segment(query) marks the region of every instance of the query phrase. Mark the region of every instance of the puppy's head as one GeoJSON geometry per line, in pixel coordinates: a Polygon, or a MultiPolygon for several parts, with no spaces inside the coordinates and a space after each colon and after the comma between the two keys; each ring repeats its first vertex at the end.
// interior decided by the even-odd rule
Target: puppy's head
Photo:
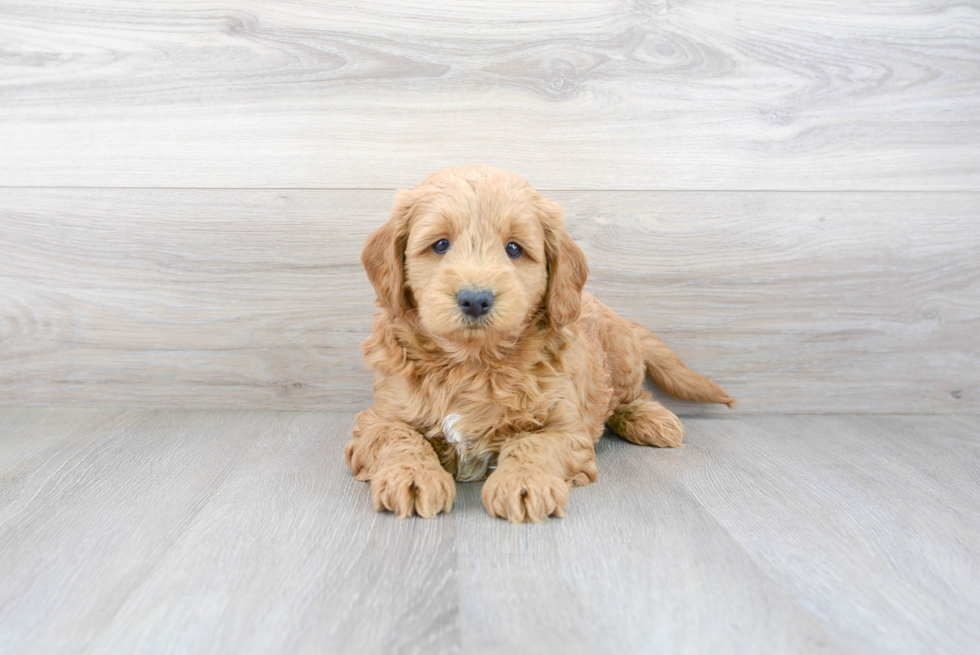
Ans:
{"type": "Polygon", "coordinates": [[[520,176],[484,166],[439,170],[413,189],[397,193],[392,219],[368,238],[361,260],[384,308],[401,317],[416,309],[420,328],[435,336],[468,345],[479,345],[501,337],[514,335],[539,316],[556,328],[574,321],[579,313],[582,289],[589,270],[583,253],[566,233],[560,205],[544,198],[520,176]]]}

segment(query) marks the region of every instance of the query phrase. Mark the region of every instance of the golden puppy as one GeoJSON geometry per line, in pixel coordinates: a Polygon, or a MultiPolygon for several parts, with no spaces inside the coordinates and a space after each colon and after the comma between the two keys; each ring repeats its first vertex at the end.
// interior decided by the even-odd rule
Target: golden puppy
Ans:
{"type": "Polygon", "coordinates": [[[618,316],[582,289],[589,272],[585,256],[564,229],[562,209],[517,175],[485,166],[438,170],[414,189],[397,193],[392,219],[369,237],[361,259],[382,308],[363,347],[366,364],[374,371],[375,405],[358,415],[352,438],[345,450],[346,461],[358,480],[370,481],[374,507],[404,517],[415,513],[427,519],[452,508],[457,481],[485,479],[481,497],[489,514],[516,522],[563,515],[570,489],[596,480],[595,447],[605,424],[629,442],[670,448],[682,443],[683,429],[679,419],[643,390],[644,370],[662,389],[679,398],[733,405],[735,400],[715,383],[693,372],[654,334],[618,316]]]}

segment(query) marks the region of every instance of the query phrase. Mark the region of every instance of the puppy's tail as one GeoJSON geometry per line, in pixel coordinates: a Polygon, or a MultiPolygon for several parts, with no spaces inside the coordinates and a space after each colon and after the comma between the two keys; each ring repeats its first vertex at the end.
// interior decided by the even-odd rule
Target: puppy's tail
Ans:
{"type": "Polygon", "coordinates": [[[656,384],[670,395],[683,400],[724,404],[731,408],[736,405],[737,399],[731,397],[717,384],[711,380],[694,372],[683,363],[677,354],[655,335],[638,324],[633,323],[632,328],[641,341],[645,366],[647,374],[656,384]]]}

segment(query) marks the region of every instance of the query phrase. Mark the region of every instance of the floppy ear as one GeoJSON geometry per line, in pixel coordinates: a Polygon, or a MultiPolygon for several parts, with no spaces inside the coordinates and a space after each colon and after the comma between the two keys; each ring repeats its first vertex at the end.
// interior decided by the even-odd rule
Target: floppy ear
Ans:
{"type": "Polygon", "coordinates": [[[576,320],[580,313],[582,291],[589,273],[587,261],[584,253],[565,230],[560,206],[548,200],[545,223],[546,237],[546,250],[548,269],[548,288],[545,303],[549,321],[553,327],[560,327],[576,320]]]}
{"type": "Polygon", "coordinates": [[[386,224],[379,228],[367,238],[362,254],[361,260],[369,279],[377,294],[379,306],[388,310],[399,316],[404,316],[410,305],[404,285],[404,255],[408,234],[408,220],[413,204],[408,191],[398,191],[392,217],[386,224]]]}

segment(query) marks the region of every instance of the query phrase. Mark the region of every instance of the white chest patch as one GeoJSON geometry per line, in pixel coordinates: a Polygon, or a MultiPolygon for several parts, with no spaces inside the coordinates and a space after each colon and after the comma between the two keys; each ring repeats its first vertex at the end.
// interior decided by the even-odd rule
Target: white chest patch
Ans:
{"type": "Polygon", "coordinates": [[[443,420],[442,425],[443,433],[447,441],[455,446],[458,452],[461,449],[465,436],[457,426],[462,416],[458,414],[449,414],[443,420]]]}
{"type": "Polygon", "coordinates": [[[442,420],[442,431],[446,441],[454,447],[458,454],[458,459],[456,479],[460,481],[469,481],[480,480],[486,476],[489,466],[491,455],[487,453],[480,457],[473,457],[469,451],[470,444],[466,434],[461,430],[459,423],[463,417],[457,414],[449,414],[442,420]]]}

